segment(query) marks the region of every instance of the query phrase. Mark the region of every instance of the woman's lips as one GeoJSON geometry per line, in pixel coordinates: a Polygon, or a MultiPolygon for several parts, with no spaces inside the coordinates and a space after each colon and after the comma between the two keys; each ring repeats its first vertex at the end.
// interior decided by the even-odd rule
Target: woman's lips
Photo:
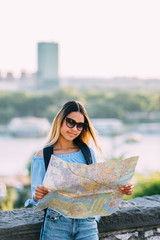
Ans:
{"type": "Polygon", "coordinates": [[[76,134],[74,133],[68,132],[68,134],[72,136],[76,136],[76,134]]]}

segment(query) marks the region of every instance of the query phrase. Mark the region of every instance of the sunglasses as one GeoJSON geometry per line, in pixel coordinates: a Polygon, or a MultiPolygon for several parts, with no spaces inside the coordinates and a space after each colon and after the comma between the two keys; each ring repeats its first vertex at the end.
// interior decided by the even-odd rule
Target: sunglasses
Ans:
{"type": "Polygon", "coordinates": [[[68,128],[72,128],[76,125],[77,126],[77,130],[79,131],[83,130],[84,127],[87,126],[87,123],[79,122],[77,123],[74,119],[66,117],[65,120],[66,120],[66,124],[68,128]]]}

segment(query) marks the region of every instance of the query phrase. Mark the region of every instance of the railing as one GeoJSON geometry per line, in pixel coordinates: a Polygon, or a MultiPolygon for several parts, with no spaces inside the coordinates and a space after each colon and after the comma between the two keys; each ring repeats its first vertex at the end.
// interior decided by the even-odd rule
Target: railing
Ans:
{"type": "MultiPolygon", "coordinates": [[[[99,234],[99,238],[102,240],[106,240],[113,239],[111,240],[122,239],[128,240],[131,239],[149,239],[156,240],[160,239],[160,195],[152,195],[154,196],[137,198],[128,201],[124,201],[121,203],[120,210],[115,213],[111,215],[106,217],[102,217],[98,224],[99,234]]],[[[21,209],[6,211],[0,211],[0,240],[38,240],[40,232],[41,225],[43,221],[44,211],[33,212],[33,208],[28,208],[26,209],[21,209]]]]}

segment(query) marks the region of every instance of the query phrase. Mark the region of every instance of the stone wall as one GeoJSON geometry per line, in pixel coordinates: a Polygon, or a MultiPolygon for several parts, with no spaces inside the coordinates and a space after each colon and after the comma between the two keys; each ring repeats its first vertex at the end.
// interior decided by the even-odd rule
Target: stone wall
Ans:
{"type": "MultiPolygon", "coordinates": [[[[99,223],[98,222],[99,236],[100,240],[118,240],[116,239],[127,240],[143,239],[152,240],[160,240],[160,195],[156,195],[148,197],[137,198],[127,201],[122,201],[120,208],[117,212],[111,215],[106,217],[102,217],[99,223]]],[[[41,224],[43,220],[44,212],[42,211],[37,212],[33,213],[33,208],[29,208],[25,209],[20,209],[9,211],[0,211],[0,240],[38,240],[40,231],[41,224]]]]}
{"type": "Polygon", "coordinates": [[[112,232],[104,233],[100,233],[99,236],[101,240],[138,240],[136,239],[156,240],[160,239],[160,227],[153,226],[150,228],[136,228],[131,230],[131,229],[112,232]]]}

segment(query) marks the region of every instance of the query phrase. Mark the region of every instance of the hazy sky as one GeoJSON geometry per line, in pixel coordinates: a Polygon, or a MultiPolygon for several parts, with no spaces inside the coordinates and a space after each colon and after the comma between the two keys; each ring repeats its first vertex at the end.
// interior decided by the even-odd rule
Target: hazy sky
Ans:
{"type": "Polygon", "coordinates": [[[59,70],[60,76],[91,76],[95,77],[124,76],[137,76],[145,78],[152,77],[160,77],[160,0],[0,0],[0,71],[3,75],[7,71],[13,71],[16,75],[22,70],[32,72],[37,70],[37,42],[42,41],[53,41],[59,43],[59,70]]]}

